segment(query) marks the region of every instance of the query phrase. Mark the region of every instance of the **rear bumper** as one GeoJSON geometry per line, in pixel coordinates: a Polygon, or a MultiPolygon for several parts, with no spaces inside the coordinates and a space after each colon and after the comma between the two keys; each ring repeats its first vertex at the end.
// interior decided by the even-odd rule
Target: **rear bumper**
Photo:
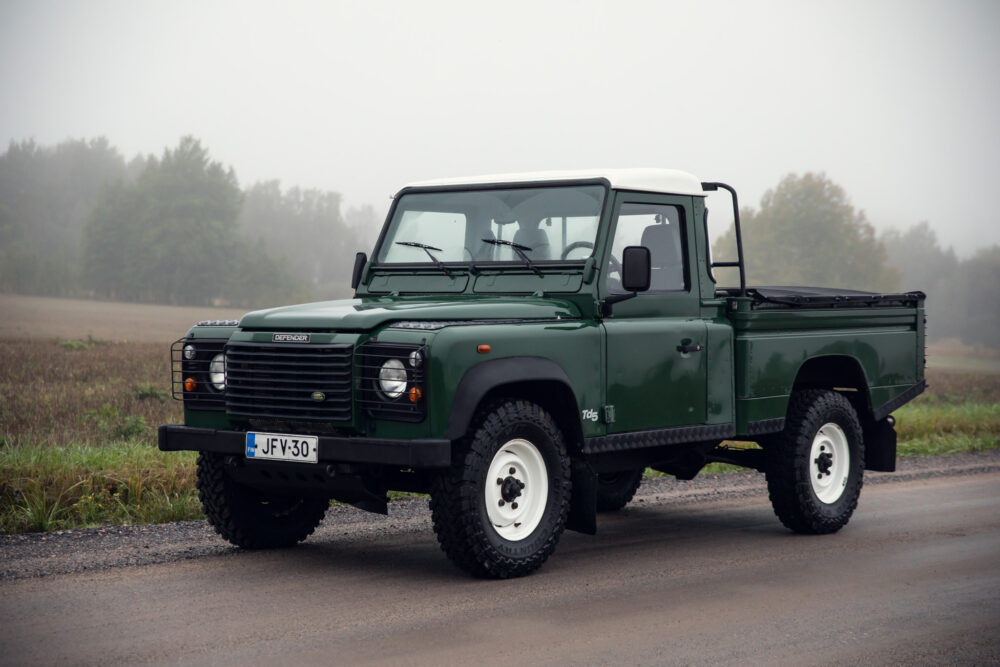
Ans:
{"type": "MultiPolygon", "coordinates": [[[[359,463],[380,464],[414,468],[442,468],[451,465],[451,441],[442,439],[399,440],[353,437],[319,436],[319,461],[331,463],[359,463]]],[[[245,432],[222,430],[167,424],[158,427],[158,446],[161,451],[196,451],[245,456],[245,432]]]]}

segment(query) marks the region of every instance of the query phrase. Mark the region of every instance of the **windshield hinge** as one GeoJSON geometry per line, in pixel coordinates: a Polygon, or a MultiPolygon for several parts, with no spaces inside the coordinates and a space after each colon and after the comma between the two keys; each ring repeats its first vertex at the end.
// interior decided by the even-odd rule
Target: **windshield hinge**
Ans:
{"type": "Polygon", "coordinates": [[[604,419],[605,424],[613,424],[615,421],[615,405],[603,405],[604,419]]]}

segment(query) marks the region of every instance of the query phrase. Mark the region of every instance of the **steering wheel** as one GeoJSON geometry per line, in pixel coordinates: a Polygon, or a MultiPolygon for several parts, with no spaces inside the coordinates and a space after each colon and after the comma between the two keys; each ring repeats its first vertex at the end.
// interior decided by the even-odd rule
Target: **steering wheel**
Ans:
{"type": "Polygon", "coordinates": [[[617,272],[621,276],[622,269],[620,261],[612,255],[609,254],[609,261],[610,273],[617,272]]]}
{"type": "Polygon", "coordinates": [[[581,248],[593,249],[595,244],[585,241],[577,241],[568,245],[563,251],[561,255],[561,260],[566,260],[567,256],[574,250],[581,248]]]}

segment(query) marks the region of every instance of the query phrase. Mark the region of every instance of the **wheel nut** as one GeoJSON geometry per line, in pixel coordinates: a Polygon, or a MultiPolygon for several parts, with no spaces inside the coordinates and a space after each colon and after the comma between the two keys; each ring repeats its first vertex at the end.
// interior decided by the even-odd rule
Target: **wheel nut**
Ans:
{"type": "Polygon", "coordinates": [[[516,510],[517,508],[518,510],[518,504],[517,502],[513,502],[511,505],[511,508],[516,510]]]}
{"type": "Polygon", "coordinates": [[[514,475],[516,471],[517,470],[513,467],[510,467],[509,469],[509,473],[510,475],[514,475]]]}
{"type": "Polygon", "coordinates": [[[503,479],[498,477],[496,481],[497,485],[502,485],[503,483],[503,479]]]}
{"type": "Polygon", "coordinates": [[[502,499],[500,499],[499,502],[499,506],[502,507],[505,505],[505,501],[502,499]]]}

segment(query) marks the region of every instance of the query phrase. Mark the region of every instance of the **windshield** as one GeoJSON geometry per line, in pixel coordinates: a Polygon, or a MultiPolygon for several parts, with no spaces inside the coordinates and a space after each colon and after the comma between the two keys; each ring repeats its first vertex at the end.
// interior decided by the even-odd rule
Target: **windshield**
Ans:
{"type": "Polygon", "coordinates": [[[424,263],[433,265],[446,262],[470,263],[507,262],[525,264],[525,257],[530,261],[582,261],[592,254],[606,189],[599,185],[583,185],[404,194],[398,202],[377,256],[377,263],[424,263]]]}

